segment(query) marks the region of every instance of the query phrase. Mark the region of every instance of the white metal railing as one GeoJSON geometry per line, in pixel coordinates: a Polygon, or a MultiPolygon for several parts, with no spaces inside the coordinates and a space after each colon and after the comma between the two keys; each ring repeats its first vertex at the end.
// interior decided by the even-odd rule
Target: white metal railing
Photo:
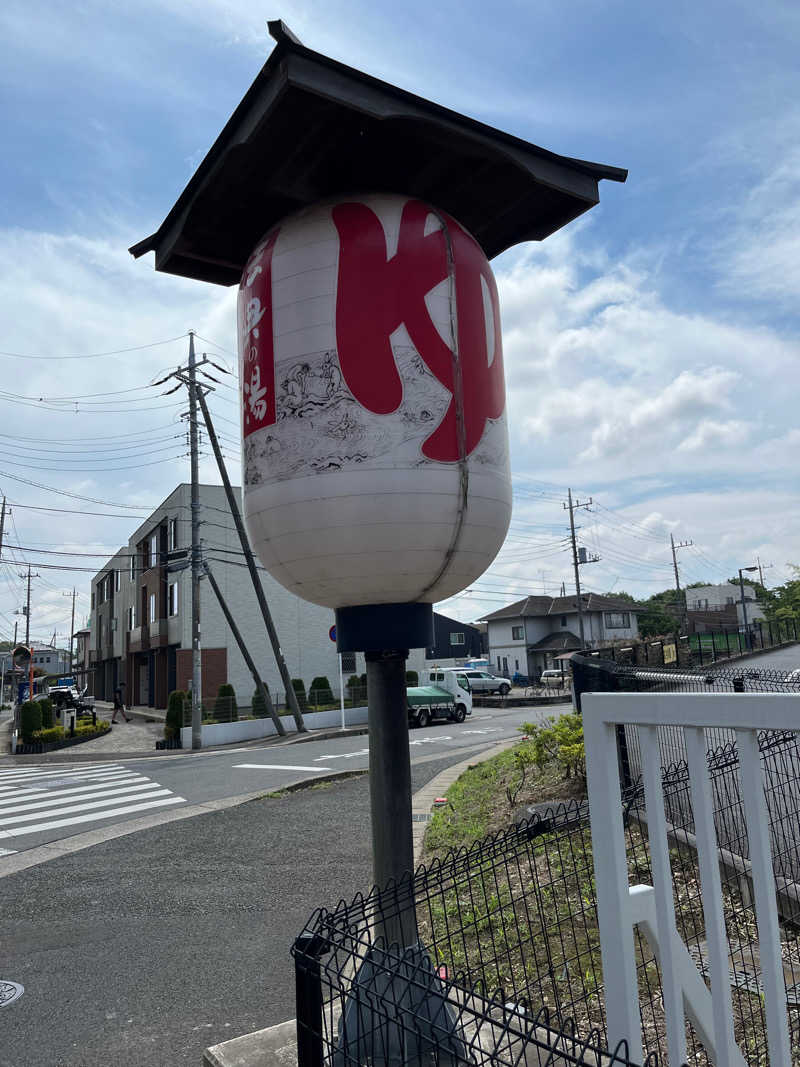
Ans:
{"type": "Polygon", "coordinates": [[[706,728],[733,729],[737,741],[740,779],[752,871],[770,1064],[779,1067],[791,1064],[786,998],[768,818],[757,735],[760,730],[800,731],[800,702],[795,695],[706,693],[682,694],[598,693],[582,697],[589,801],[609,1044],[609,1048],[625,1038],[633,1058],[643,1059],[633,928],[637,924],[655,952],[661,967],[669,1065],[677,1067],[686,1061],[686,1019],[687,1014],[716,1067],[742,1067],[747,1063],[734,1039],[731,979],[705,732],[706,728]],[[658,726],[683,727],[694,816],[711,987],[710,992],[678,933],[675,921],[672,878],[659,755],[658,726]],[[617,754],[617,726],[638,726],[654,887],[629,886],[617,754]]]}

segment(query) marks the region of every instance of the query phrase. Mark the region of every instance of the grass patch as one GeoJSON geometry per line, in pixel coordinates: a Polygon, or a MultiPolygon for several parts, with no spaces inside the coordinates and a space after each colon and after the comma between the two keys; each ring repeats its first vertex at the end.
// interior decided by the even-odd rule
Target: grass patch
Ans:
{"type": "Polygon", "coordinates": [[[435,811],[426,833],[423,850],[423,862],[450,849],[469,845],[480,838],[504,828],[512,822],[515,811],[527,804],[551,801],[557,802],[585,798],[585,786],[579,779],[564,779],[557,766],[550,764],[541,769],[528,765],[523,775],[518,752],[532,757],[531,742],[521,741],[516,745],[481,763],[470,767],[447,791],[448,806],[435,811]]]}

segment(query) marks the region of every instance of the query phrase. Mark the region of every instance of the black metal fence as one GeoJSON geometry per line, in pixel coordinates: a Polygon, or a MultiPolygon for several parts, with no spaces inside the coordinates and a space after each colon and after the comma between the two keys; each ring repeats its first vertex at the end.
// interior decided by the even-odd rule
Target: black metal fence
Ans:
{"type": "MultiPolygon", "coordinates": [[[[622,1050],[608,1051],[588,805],[574,802],[556,807],[418,869],[411,879],[316,912],[295,944],[300,1067],[399,1066],[407,1064],[554,1065],[631,1063],[622,1050]],[[385,934],[411,913],[420,939],[403,953],[385,934]]],[[[736,744],[725,736],[708,753],[731,967],[736,1036],[749,1064],[767,1067],[768,1059],[748,842],[742,807],[736,744]]],[[[769,811],[772,852],[778,892],[785,981],[795,1062],[800,1065],[800,759],[796,735],[765,732],[759,737],[769,811]]],[[[708,961],[688,771],[682,757],[664,761],[663,790],[671,852],[677,927],[700,972],[707,975],[708,961]]],[[[591,689],[622,690],[641,687],[646,691],[748,691],[753,688],[800,693],[800,684],[777,672],[746,676],[740,669],[713,675],[671,673],[638,671],[591,661],[591,689]]],[[[630,736],[624,805],[629,884],[652,884],[644,793],[637,776],[638,742],[630,736]]],[[[644,1048],[650,1065],[666,1055],[660,969],[652,947],[637,933],[636,944],[644,1048]]],[[[705,1066],[710,1062],[688,1023],[689,1063],[705,1066]]],[[[578,696],[581,692],[581,663],[573,660],[578,696]]],[[[667,734],[661,751],[669,753],[679,742],[667,734]]]]}

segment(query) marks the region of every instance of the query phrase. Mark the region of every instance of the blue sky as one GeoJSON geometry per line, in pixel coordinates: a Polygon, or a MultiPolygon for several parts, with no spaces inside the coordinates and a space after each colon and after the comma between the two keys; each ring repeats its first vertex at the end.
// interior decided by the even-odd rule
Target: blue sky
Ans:
{"type": "MultiPolygon", "coordinates": [[[[467,620],[528,592],[555,591],[571,577],[561,502],[569,485],[600,503],[581,516],[583,544],[604,558],[582,572],[587,586],[646,595],[671,584],[670,534],[696,543],[680,553],[684,580],[723,579],[760,556],[769,585],[785,580],[789,562],[800,562],[797,396],[800,321],[800,97],[796,58],[800,44],[800,8],[789,2],[760,3],[510,2],[498,4],[287,3],[273,10],[235,0],[145,0],[136,5],[6,1],[0,12],[0,85],[3,144],[0,177],[0,350],[40,359],[0,356],[0,488],[16,506],[4,559],[35,562],[34,636],[67,633],[66,588],[88,592],[88,572],[50,570],[62,563],[93,568],[102,558],[49,555],[111,551],[126,540],[137,520],[29,510],[32,505],[86,510],[90,505],[13,480],[21,478],[113,504],[155,505],[188,473],[176,399],[147,384],[182,359],[189,327],[214,343],[213,351],[234,366],[233,292],[154,274],[150,259],[133,262],[125,249],[158,225],[270,52],[266,19],[282,17],[309,46],[555,151],[630,168],[626,185],[602,184],[600,207],[543,244],[519,246],[495,261],[501,300],[517,505],[511,535],[495,567],[446,610],[467,620]],[[175,338],[179,341],[118,357],[67,359],[175,338]]],[[[0,635],[7,636],[20,603],[19,566],[0,565],[0,635]]],[[[213,402],[237,472],[235,393],[223,388],[213,402]]],[[[202,474],[216,481],[208,456],[202,474]]]]}

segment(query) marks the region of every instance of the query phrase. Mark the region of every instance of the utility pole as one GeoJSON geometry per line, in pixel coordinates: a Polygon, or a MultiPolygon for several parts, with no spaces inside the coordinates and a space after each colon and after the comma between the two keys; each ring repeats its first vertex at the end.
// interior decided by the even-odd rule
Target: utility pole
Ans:
{"type": "Polygon", "coordinates": [[[584,502],[573,502],[571,489],[568,489],[568,503],[562,503],[562,509],[569,509],[570,523],[570,531],[576,592],[580,645],[582,651],[585,647],[585,637],[579,573],[579,566],[584,563],[599,562],[599,556],[589,557],[583,549],[583,558],[579,559],[576,537],[576,530],[574,520],[574,511],[579,508],[588,508],[593,502],[592,498],[584,502]]]}
{"type": "MultiPolygon", "coordinates": [[[[250,574],[258,602],[285,690],[287,703],[295,720],[298,733],[307,731],[276,631],[257,570],[256,564],[230,482],[205,398],[204,389],[200,388],[196,391],[208,434],[217,463],[231,513],[250,574]]],[[[282,732],[282,725],[278,732],[282,732]]]]}
{"type": "Polygon", "coordinates": [[[25,607],[26,625],[25,646],[30,648],[30,614],[31,592],[31,581],[32,577],[38,577],[38,574],[32,575],[30,564],[28,564],[27,574],[23,573],[18,576],[27,581],[26,609],[25,607]]]}
{"type": "MultiPolygon", "coordinates": [[[[681,591],[677,561],[677,549],[691,546],[694,542],[691,540],[675,543],[673,534],[671,532],[670,538],[676,589],[678,596],[677,606],[680,607],[681,591]]],[[[685,593],[684,595],[684,609],[682,614],[682,618],[684,623],[684,629],[688,629],[688,612],[686,606],[685,593]]]]}
{"type": "MultiPolygon", "coordinates": [[[[759,573],[760,586],[765,589],[763,577],[763,569],[768,569],[772,568],[773,564],[762,564],[758,555],[757,558],[757,565],[759,573]]],[[[2,528],[0,525],[0,547],[2,544],[2,528]]]]}
{"type": "Polygon", "coordinates": [[[72,602],[71,622],[69,648],[69,672],[72,673],[73,665],[73,647],[74,633],[75,611],[75,606],[76,590],[73,586],[72,594],[62,592],[62,596],[71,596],[72,602]]]}
{"type": "Polygon", "coordinates": [[[194,331],[190,330],[188,366],[191,475],[191,606],[192,630],[192,750],[202,748],[202,712],[200,626],[200,542],[198,448],[196,392],[196,365],[194,343],[194,331]]]}
{"type": "Polygon", "coordinates": [[[4,495],[2,502],[2,508],[0,511],[0,557],[2,554],[4,531],[4,527],[6,511],[6,498],[4,495]]]}
{"type": "MultiPolygon", "coordinates": [[[[190,331],[190,357],[188,371],[181,367],[154,384],[160,384],[174,378],[179,384],[164,396],[184,385],[189,389],[190,440],[192,444],[193,466],[193,492],[196,485],[197,425],[196,407],[199,403],[218,467],[235,527],[238,535],[257,599],[285,690],[287,703],[295,720],[298,732],[307,731],[266,599],[235,496],[233,492],[205,399],[205,392],[211,390],[211,386],[198,386],[196,376],[197,369],[212,361],[204,354],[199,362],[195,360],[193,331],[190,331]]],[[[196,542],[198,562],[200,566],[199,534],[194,529],[195,510],[193,494],[192,503],[192,556],[194,560],[196,542]]],[[[286,732],[277,715],[276,729],[280,735],[286,732]]],[[[193,701],[193,748],[195,723],[193,701]]],[[[268,696],[267,707],[271,706],[271,700],[268,696]]],[[[198,735],[199,739],[200,720],[198,716],[198,735]]],[[[199,499],[197,507],[199,529],[199,499]]],[[[193,566],[193,586],[194,590],[194,570],[193,566]]]]}

